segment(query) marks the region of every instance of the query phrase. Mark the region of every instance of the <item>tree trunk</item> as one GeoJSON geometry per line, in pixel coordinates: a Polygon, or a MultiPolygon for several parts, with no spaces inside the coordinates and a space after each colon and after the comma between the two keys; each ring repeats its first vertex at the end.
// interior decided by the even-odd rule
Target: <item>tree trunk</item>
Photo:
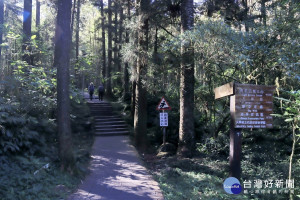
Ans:
{"type": "Polygon", "coordinates": [[[118,72],[120,72],[120,75],[118,77],[118,85],[122,85],[122,78],[121,73],[122,71],[121,52],[123,40],[122,36],[123,34],[123,20],[124,18],[122,5],[120,5],[119,10],[119,16],[120,14],[119,21],[119,32],[118,30],[119,35],[118,38],[119,36],[118,45],[118,63],[117,61],[118,67],[118,72]]]}
{"type": "Polygon", "coordinates": [[[146,78],[148,59],[147,60],[148,42],[148,10],[150,6],[150,0],[139,0],[137,4],[139,12],[138,19],[139,17],[138,48],[137,68],[136,70],[137,74],[136,79],[136,90],[134,124],[134,128],[135,144],[138,149],[142,151],[146,150],[147,146],[147,95],[146,86],[143,84],[146,78]]]}
{"type": "Polygon", "coordinates": [[[24,0],[24,4],[23,21],[23,35],[24,33],[23,40],[23,46],[22,44],[23,55],[22,59],[28,63],[28,64],[32,64],[32,61],[30,53],[31,49],[30,46],[31,32],[32,14],[32,0],[24,0]]]}
{"type": "MultiPolygon", "coordinates": [[[[129,91],[129,76],[128,69],[129,65],[128,67],[128,62],[126,62],[124,66],[123,79],[123,87],[124,85],[123,92],[123,100],[126,101],[130,98],[129,91]]],[[[130,18],[130,0],[128,0],[127,3],[127,17],[130,18]]],[[[128,43],[129,43],[129,34],[127,29],[126,31],[125,42],[128,43]]]]}
{"type": "Polygon", "coordinates": [[[102,20],[101,21],[102,37],[102,74],[104,81],[106,78],[106,54],[105,33],[105,20],[104,9],[104,5],[103,0],[101,0],[101,16],[102,20]]]}
{"type": "MultiPolygon", "coordinates": [[[[113,42],[114,40],[114,46],[113,50],[114,56],[113,63],[114,63],[113,67],[113,71],[116,72],[118,72],[118,5],[116,1],[115,0],[114,7],[114,28],[113,33],[114,31],[114,37],[113,42]]],[[[117,85],[118,83],[118,82],[115,78],[113,82],[114,84],[112,85],[117,85]]]]}
{"type": "Polygon", "coordinates": [[[3,37],[3,32],[4,16],[4,0],[0,0],[0,64],[2,67],[2,61],[1,57],[2,53],[2,48],[1,46],[3,42],[2,35],[3,37]]]}
{"type": "Polygon", "coordinates": [[[71,24],[71,35],[73,35],[74,23],[76,8],[75,9],[76,5],[76,0],[74,0],[73,3],[72,13],[71,24]]]}
{"type": "Polygon", "coordinates": [[[58,2],[57,25],[56,23],[55,40],[54,65],[57,69],[57,121],[58,125],[59,145],[59,153],[61,164],[61,170],[71,170],[74,164],[74,160],[72,148],[72,138],[70,122],[70,110],[69,87],[69,73],[70,57],[71,39],[72,39],[70,26],[71,20],[71,10],[72,4],[71,0],[60,0],[58,2]]]}
{"type": "MultiPolygon", "coordinates": [[[[182,41],[181,48],[181,63],[180,86],[180,114],[179,135],[178,154],[185,157],[191,157],[193,151],[195,147],[194,134],[194,59],[193,46],[190,41],[186,40],[182,41]]],[[[181,7],[181,33],[183,34],[187,31],[192,29],[194,21],[193,10],[193,0],[183,0],[181,7]]]]}
{"type": "Polygon", "coordinates": [[[80,27],[80,6],[81,0],[77,0],[77,9],[76,24],[76,42],[75,40],[76,51],[75,55],[76,59],[76,63],[78,63],[79,51],[79,33],[80,29],[79,31],[80,27]]]}
{"type": "MultiPolygon", "coordinates": [[[[111,97],[112,95],[111,78],[112,59],[112,33],[111,26],[108,30],[108,60],[106,74],[107,79],[106,86],[106,90],[107,96],[111,97]]],[[[110,27],[112,24],[112,12],[111,7],[112,3],[111,0],[108,0],[108,23],[110,27]]]]}
{"type": "Polygon", "coordinates": [[[36,0],[36,27],[39,27],[40,25],[40,1],[38,0],[36,0]]]}
{"type": "Polygon", "coordinates": [[[244,8],[243,19],[245,27],[246,32],[249,32],[248,17],[248,8],[249,10],[248,5],[248,0],[242,0],[242,4],[244,8]]]}
{"type": "Polygon", "coordinates": [[[261,0],[261,16],[263,23],[264,26],[266,26],[266,4],[265,6],[266,0],[261,0]]]}

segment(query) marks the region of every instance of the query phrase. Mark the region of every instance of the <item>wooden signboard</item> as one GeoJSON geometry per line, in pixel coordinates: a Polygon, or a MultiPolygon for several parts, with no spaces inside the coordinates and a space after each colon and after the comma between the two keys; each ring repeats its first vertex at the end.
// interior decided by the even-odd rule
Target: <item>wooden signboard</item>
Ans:
{"type": "Polygon", "coordinates": [[[275,86],[249,85],[251,84],[235,84],[235,97],[234,121],[234,128],[272,128],[272,123],[273,121],[271,116],[273,108],[273,93],[275,89],[275,86]]]}
{"type": "Polygon", "coordinates": [[[241,151],[242,129],[245,128],[272,128],[272,115],[271,117],[273,106],[273,93],[275,89],[275,86],[267,86],[247,84],[240,84],[231,82],[222,86],[215,88],[215,99],[222,98],[220,97],[230,96],[230,111],[231,115],[230,136],[230,154],[229,158],[230,168],[230,176],[235,177],[239,179],[241,172],[241,166],[240,162],[241,158],[241,151]]]}

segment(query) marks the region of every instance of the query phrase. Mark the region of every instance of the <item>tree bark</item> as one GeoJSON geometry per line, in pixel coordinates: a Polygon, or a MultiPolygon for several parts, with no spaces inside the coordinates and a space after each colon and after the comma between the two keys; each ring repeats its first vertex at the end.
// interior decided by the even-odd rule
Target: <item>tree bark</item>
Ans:
{"type": "Polygon", "coordinates": [[[138,47],[137,69],[136,70],[137,74],[136,79],[136,90],[135,107],[134,124],[134,128],[135,144],[138,149],[142,151],[145,151],[147,147],[147,94],[146,87],[143,82],[146,80],[148,59],[147,57],[148,45],[148,10],[150,6],[150,0],[138,0],[137,3],[139,12],[138,19],[139,17],[138,47]]]}
{"type": "Polygon", "coordinates": [[[105,44],[106,46],[105,39],[105,20],[104,9],[104,5],[103,0],[101,0],[101,19],[102,17],[101,21],[102,37],[102,74],[104,81],[106,78],[106,48],[105,44]]]}
{"type": "Polygon", "coordinates": [[[249,32],[248,17],[248,9],[249,11],[248,4],[248,0],[242,0],[242,4],[244,8],[243,19],[245,27],[245,31],[248,32],[249,32]]]}
{"type": "Polygon", "coordinates": [[[30,46],[31,32],[32,14],[32,0],[24,0],[24,4],[23,21],[23,46],[22,44],[23,55],[22,59],[28,63],[28,64],[32,64],[30,52],[31,51],[30,46]]]}
{"type": "MultiPolygon", "coordinates": [[[[194,134],[194,57],[193,45],[186,38],[181,45],[181,63],[180,86],[180,111],[179,134],[178,155],[186,157],[191,157],[195,147],[194,134]]],[[[193,0],[182,0],[181,11],[181,33],[183,34],[187,31],[193,29],[194,21],[193,0]]]]}
{"type": "Polygon", "coordinates": [[[38,0],[36,0],[36,27],[39,27],[40,25],[40,1],[38,0]]]}
{"type": "Polygon", "coordinates": [[[75,9],[76,5],[76,0],[74,0],[73,3],[72,13],[71,22],[71,35],[73,35],[74,23],[76,8],[75,9]]]}
{"type": "MultiPolygon", "coordinates": [[[[114,56],[113,63],[114,63],[113,67],[113,71],[116,72],[118,72],[118,5],[117,1],[115,1],[114,6],[114,27],[113,31],[114,33],[114,37],[113,42],[114,40],[114,46],[113,50],[114,56]]],[[[114,79],[113,83],[115,83],[112,85],[117,85],[118,83],[118,81],[114,79]]]]}
{"type": "MultiPolygon", "coordinates": [[[[106,84],[106,93],[108,97],[112,96],[111,78],[112,59],[112,32],[111,27],[108,30],[108,60],[106,74],[107,81],[106,84]]],[[[112,3],[111,0],[108,0],[108,24],[111,26],[112,22],[112,12],[111,7],[112,3]]]]}
{"type": "Polygon", "coordinates": [[[79,31],[80,27],[80,10],[81,0],[77,0],[77,9],[76,24],[76,42],[75,40],[76,51],[75,55],[76,59],[76,63],[78,63],[79,51],[79,33],[80,29],[79,31]]]}
{"type": "Polygon", "coordinates": [[[57,119],[58,126],[59,144],[59,153],[61,164],[61,170],[68,170],[72,169],[74,162],[72,147],[72,138],[70,122],[70,110],[69,87],[69,73],[70,57],[71,39],[72,39],[70,26],[71,20],[71,14],[72,0],[59,0],[58,3],[58,9],[55,36],[54,66],[57,68],[57,119]]]}
{"type": "MultiPolygon", "coordinates": [[[[123,87],[124,85],[123,92],[123,98],[124,96],[123,100],[126,101],[130,98],[129,91],[129,77],[128,68],[129,66],[127,61],[124,66],[123,79],[123,87]]],[[[130,18],[130,0],[128,0],[127,3],[127,17],[130,18]]],[[[128,43],[129,43],[129,34],[127,29],[126,31],[125,42],[128,43]]]]}
{"type": "Polygon", "coordinates": [[[1,64],[2,60],[1,58],[2,52],[2,48],[1,46],[3,42],[2,35],[3,37],[3,32],[4,16],[4,0],[0,0],[0,66],[2,63],[1,64]]]}
{"type": "Polygon", "coordinates": [[[266,25],[266,4],[265,6],[266,0],[261,0],[261,14],[262,18],[261,16],[263,24],[265,27],[266,25]]]}
{"type": "MultiPolygon", "coordinates": [[[[118,33],[119,33],[118,39],[119,37],[118,44],[118,63],[117,61],[118,67],[118,72],[120,72],[121,74],[122,70],[121,53],[122,46],[123,40],[122,42],[123,38],[122,39],[123,31],[123,21],[124,17],[122,5],[120,5],[119,10],[119,16],[120,14],[119,21],[119,29],[118,33]]],[[[121,79],[122,81],[121,75],[119,75],[118,82],[118,84],[122,85],[122,83],[121,79]]]]}

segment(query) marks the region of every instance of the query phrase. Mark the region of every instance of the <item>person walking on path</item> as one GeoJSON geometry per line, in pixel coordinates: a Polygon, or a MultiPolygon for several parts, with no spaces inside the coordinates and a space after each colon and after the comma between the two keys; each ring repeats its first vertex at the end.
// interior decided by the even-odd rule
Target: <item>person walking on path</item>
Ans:
{"type": "Polygon", "coordinates": [[[101,83],[98,89],[99,101],[103,101],[104,89],[103,83],[102,85],[101,83]]]}
{"type": "Polygon", "coordinates": [[[94,92],[94,87],[93,82],[91,82],[88,88],[89,93],[90,97],[91,102],[92,101],[94,92]]]}

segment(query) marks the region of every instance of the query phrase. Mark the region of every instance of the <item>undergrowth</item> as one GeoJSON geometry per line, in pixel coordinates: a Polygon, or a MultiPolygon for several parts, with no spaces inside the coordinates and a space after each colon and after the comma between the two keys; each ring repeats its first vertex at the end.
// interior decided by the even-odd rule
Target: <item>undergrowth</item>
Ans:
{"type": "MultiPolygon", "coordinates": [[[[249,194],[245,194],[243,190],[239,195],[234,195],[228,194],[224,191],[223,186],[225,179],[229,177],[229,140],[222,133],[218,139],[209,138],[202,142],[197,144],[197,151],[195,156],[191,159],[182,158],[174,156],[163,158],[147,159],[147,155],[145,160],[149,169],[153,173],[154,177],[159,183],[164,195],[167,200],[199,200],[197,199],[212,200],[251,199],[260,200],[285,200],[290,198],[282,189],[280,194],[279,189],[275,188],[275,180],[283,180],[284,188],[288,177],[288,152],[283,153],[278,150],[285,149],[284,145],[279,146],[277,142],[264,140],[258,143],[246,141],[243,145],[243,156],[241,164],[242,168],[241,184],[244,188],[244,181],[252,181],[252,189],[248,189],[249,194]],[[270,189],[272,194],[257,194],[254,187],[254,180],[262,180],[264,185],[264,180],[273,180],[273,185],[270,189]],[[273,194],[273,190],[277,190],[277,194],[273,194]]],[[[297,175],[300,171],[300,167],[295,162],[293,170],[294,187],[294,199],[299,198],[300,191],[299,190],[300,179],[297,175]]]]}
{"type": "MultiPolygon", "coordinates": [[[[60,170],[60,163],[58,155],[58,146],[56,122],[55,118],[50,120],[49,115],[31,115],[23,109],[17,101],[9,99],[1,99],[0,106],[1,139],[0,140],[0,199],[11,200],[37,199],[50,200],[62,199],[73,191],[87,172],[87,166],[90,154],[89,153],[93,142],[93,138],[91,130],[92,124],[88,107],[81,97],[79,93],[73,93],[71,104],[71,123],[72,127],[74,155],[76,160],[74,174],[65,173],[60,170]]],[[[47,108],[50,110],[54,108],[47,108]]]]}

